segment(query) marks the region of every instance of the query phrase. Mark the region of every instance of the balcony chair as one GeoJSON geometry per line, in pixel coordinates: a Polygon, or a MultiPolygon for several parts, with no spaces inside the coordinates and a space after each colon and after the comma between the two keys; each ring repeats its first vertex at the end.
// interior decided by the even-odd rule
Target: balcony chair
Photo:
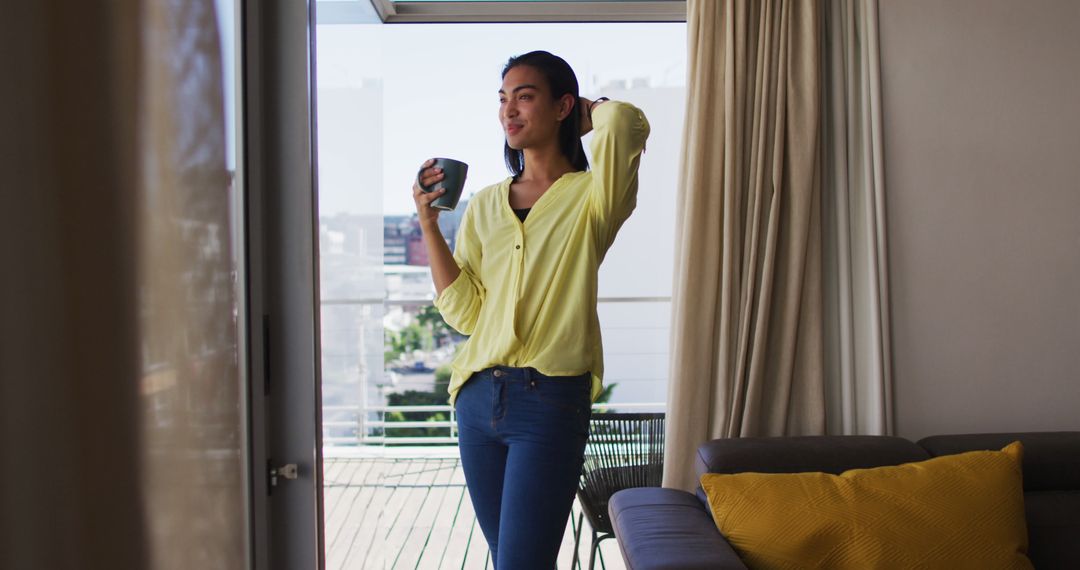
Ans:
{"type": "MultiPolygon", "coordinates": [[[[583,517],[587,517],[593,532],[588,569],[593,570],[601,541],[615,536],[608,512],[608,502],[613,493],[624,489],[642,487],[660,487],[662,482],[664,447],[664,413],[600,413],[592,415],[589,440],[586,447],[582,478],[577,495],[582,510],[574,527],[575,547],[572,568],[580,568],[578,553],[583,517]]],[[[600,559],[602,567],[606,568],[601,552],[600,559]]]]}

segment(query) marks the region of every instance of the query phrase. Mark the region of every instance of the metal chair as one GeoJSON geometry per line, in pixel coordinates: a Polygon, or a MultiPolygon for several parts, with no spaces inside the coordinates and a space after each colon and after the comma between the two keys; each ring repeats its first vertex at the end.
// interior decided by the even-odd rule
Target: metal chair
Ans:
{"type": "MultiPolygon", "coordinates": [[[[592,415],[589,440],[586,447],[582,478],[577,495],[582,510],[574,527],[575,548],[572,566],[580,568],[578,553],[583,517],[587,517],[593,532],[589,561],[589,570],[593,570],[601,540],[615,537],[607,508],[610,496],[619,490],[638,487],[661,487],[664,455],[664,413],[601,413],[592,415]]],[[[605,569],[602,553],[599,560],[605,569]]]]}

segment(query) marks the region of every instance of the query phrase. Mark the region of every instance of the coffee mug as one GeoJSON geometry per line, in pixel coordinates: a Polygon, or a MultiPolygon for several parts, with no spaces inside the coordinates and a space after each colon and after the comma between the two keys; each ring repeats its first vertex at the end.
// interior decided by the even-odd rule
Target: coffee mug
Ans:
{"type": "Polygon", "coordinates": [[[463,162],[448,158],[434,158],[435,162],[431,165],[420,169],[417,175],[418,184],[423,192],[429,193],[445,187],[446,192],[431,202],[431,207],[441,210],[450,211],[454,210],[460,199],[468,171],[468,165],[463,162]],[[425,186],[419,181],[421,172],[427,168],[441,168],[445,177],[430,186],[425,186]]]}

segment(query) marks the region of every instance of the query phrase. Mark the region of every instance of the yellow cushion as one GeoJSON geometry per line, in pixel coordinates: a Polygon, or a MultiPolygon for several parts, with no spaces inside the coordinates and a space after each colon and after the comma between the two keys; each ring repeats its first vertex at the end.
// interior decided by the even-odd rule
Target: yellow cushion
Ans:
{"type": "Polygon", "coordinates": [[[976,451],[895,466],[850,470],[838,476],[822,473],[763,474],[759,473],[707,474],[700,477],[718,528],[751,569],[784,568],[949,568],[1031,568],[1024,511],[1021,469],[1022,445],[1016,441],[1000,451],[976,451]]]}

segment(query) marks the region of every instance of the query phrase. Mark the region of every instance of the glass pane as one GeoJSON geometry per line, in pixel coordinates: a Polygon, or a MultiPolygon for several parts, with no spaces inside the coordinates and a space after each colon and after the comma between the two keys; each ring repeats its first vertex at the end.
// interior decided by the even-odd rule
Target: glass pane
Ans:
{"type": "Polygon", "coordinates": [[[144,173],[141,204],[139,298],[142,351],[145,459],[152,560],[152,568],[247,568],[249,538],[246,457],[245,360],[242,291],[243,281],[242,200],[237,157],[238,64],[237,36],[238,0],[197,0],[183,3],[156,0],[144,3],[144,32],[148,48],[144,64],[141,117],[144,173]]]}
{"type": "MultiPolygon", "coordinates": [[[[326,542],[329,568],[485,568],[487,550],[474,520],[457,461],[452,410],[446,404],[446,367],[462,337],[445,326],[431,305],[434,292],[410,192],[418,164],[430,156],[454,156],[470,164],[464,197],[508,176],[502,157],[503,133],[497,117],[501,70],[508,57],[542,47],[565,58],[575,68],[583,96],[622,99],[638,105],[650,119],[652,134],[641,166],[638,208],[619,234],[600,271],[600,311],[611,405],[629,410],[661,409],[666,395],[676,176],[685,100],[685,24],[319,25],[317,32],[320,233],[325,460],[326,542]],[[649,259],[649,271],[641,271],[641,259],[649,259]]],[[[455,213],[440,216],[444,234],[452,244],[464,202],[455,213]]],[[[605,542],[607,567],[621,567],[621,556],[605,542]]],[[[566,545],[559,566],[568,564],[572,548],[566,545]]]]}

